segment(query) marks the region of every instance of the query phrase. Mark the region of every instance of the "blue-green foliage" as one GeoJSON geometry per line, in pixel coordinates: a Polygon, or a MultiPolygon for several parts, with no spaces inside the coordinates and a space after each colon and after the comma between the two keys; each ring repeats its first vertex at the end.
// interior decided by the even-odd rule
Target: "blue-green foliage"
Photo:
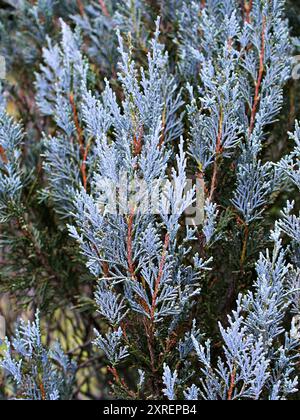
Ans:
{"type": "MultiPolygon", "coordinates": [[[[285,400],[298,391],[300,292],[300,221],[295,202],[288,201],[275,223],[267,209],[285,188],[300,190],[300,130],[298,122],[291,138],[296,146],[289,154],[273,163],[266,152],[271,128],[282,108],[284,87],[290,76],[291,43],[282,0],[254,0],[250,11],[235,0],[179,1],[110,1],[82,3],[82,9],[71,14],[70,21],[60,19],[61,36],[45,37],[42,62],[35,75],[36,102],[42,115],[50,122],[43,136],[43,171],[45,182],[39,196],[42,201],[47,199],[80,250],[95,286],[94,304],[101,321],[92,340],[97,356],[103,357],[113,375],[115,395],[124,398],[141,398],[201,400],[285,400]],[[231,293],[236,304],[229,301],[229,309],[211,340],[200,315],[206,310],[205,291],[225,277],[227,265],[231,293]],[[132,379],[130,387],[118,371],[130,367],[132,379]],[[221,270],[215,264],[223,250],[230,248],[221,270]],[[187,219],[187,213],[194,207],[204,217],[187,219]],[[145,203],[145,199],[156,190],[161,193],[145,203]],[[168,39],[166,27],[174,30],[168,39]],[[264,244],[257,245],[263,234],[264,244]],[[156,20],[155,11],[162,16],[156,20]]],[[[71,396],[75,367],[58,347],[49,351],[42,345],[38,317],[34,323],[21,323],[14,340],[7,340],[0,365],[13,381],[15,397],[25,399],[63,399],[71,396]]],[[[0,223],[11,221],[21,205],[20,198],[26,183],[22,171],[22,129],[5,112],[0,104],[0,223]]]]}
{"type": "Polygon", "coordinates": [[[43,346],[40,328],[39,314],[37,313],[35,321],[27,323],[21,320],[15,332],[15,337],[11,340],[7,339],[2,347],[3,357],[0,362],[0,366],[5,372],[9,380],[12,380],[15,398],[25,400],[51,400],[68,399],[71,397],[76,367],[63,352],[58,343],[49,350],[43,346]]]}

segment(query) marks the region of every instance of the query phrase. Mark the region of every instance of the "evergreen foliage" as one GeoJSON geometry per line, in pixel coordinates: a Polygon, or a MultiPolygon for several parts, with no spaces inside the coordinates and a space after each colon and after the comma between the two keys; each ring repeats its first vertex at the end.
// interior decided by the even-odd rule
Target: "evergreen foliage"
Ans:
{"type": "Polygon", "coordinates": [[[29,316],[32,322],[18,321],[16,327],[7,315],[7,336],[0,346],[0,396],[4,399],[46,400],[120,398],[124,399],[213,400],[282,400],[298,398],[300,319],[300,166],[300,135],[297,80],[291,78],[298,42],[294,28],[295,16],[288,0],[217,0],[195,1],[173,0],[15,1],[4,0],[0,12],[0,53],[6,60],[7,74],[0,91],[0,289],[4,316],[5,300],[14,306],[13,319],[29,316]]]}

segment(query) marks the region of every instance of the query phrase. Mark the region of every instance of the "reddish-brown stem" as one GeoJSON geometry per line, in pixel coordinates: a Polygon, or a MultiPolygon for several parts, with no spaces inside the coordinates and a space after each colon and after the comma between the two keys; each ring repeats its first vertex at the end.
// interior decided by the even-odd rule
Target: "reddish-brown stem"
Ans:
{"type": "Polygon", "coordinates": [[[146,335],[147,339],[147,344],[149,352],[151,365],[152,372],[155,373],[156,369],[155,362],[154,343],[155,338],[154,336],[154,332],[153,325],[150,321],[150,320],[145,317],[144,316],[143,322],[146,335]]]}
{"type": "Polygon", "coordinates": [[[77,0],[77,3],[80,14],[82,17],[84,14],[84,7],[81,0],[77,0]]]}
{"type": "Polygon", "coordinates": [[[84,155],[84,145],[83,134],[79,121],[77,109],[75,102],[74,95],[71,93],[69,97],[71,106],[72,108],[74,121],[75,125],[81,152],[82,156],[84,155]]]}
{"type": "Polygon", "coordinates": [[[90,147],[90,142],[88,142],[84,150],[82,166],[81,164],[81,171],[83,180],[83,184],[86,191],[87,189],[87,166],[86,164],[89,151],[90,147]]]}
{"type": "Polygon", "coordinates": [[[236,375],[236,370],[235,367],[232,373],[231,372],[231,376],[230,387],[228,393],[228,401],[231,401],[233,396],[233,394],[235,387],[236,383],[235,385],[236,375]]]}
{"type": "MultiPolygon", "coordinates": [[[[168,353],[171,352],[174,347],[175,349],[176,344],[178,341],[178,336],[176,332],[173,332],[171,336],[166,339],[165,352],[166,353],[164,354],[162,354],[162,357],[165,357],[165,354],[170,354],[168,353]]],[[[179,362],[180,364],[180,361],[179,362]]]]}
{"type": "Polygon", "coordinates": [[[123,331],[123,336],[126,342],[129,343],[129,340],[127,334],[126,324],[123,320],[120,325],[121,325],[122,333],[123,331]]]}
{"type": "Polygon", "coordinates": [[[134,215],[134,210],[131,210],[128,220],[128,224],[127,245],[127,255],[128,267],[130,275],[133,280],[136,280],[134,263],[133,258],[133,227],[134,215]]]}
{"type": "Polygon", "coordinates": [[[248,240],[249,236],[249,229],[248,225],[245,225],[245,230],[243,242],[242,252],[240,261],[241,269],[243,269],[244,263],[246,259],[247,247],[248,240]]]}
{"type": "Polygon", "coordinates": [[[73,113],[73,116],[77,134],[80,148],[80,152],[83,160],[82,161],[81,168],[80,168],[82,176],[83,184],[83,185],[86,191],[87,188],[87,166],[86,164],[89,151],[90,147],[90,143],[89,141],[85,147],[84,143],[83,132],[80,125],[78,115],[77,109],[74,97],[75,96],[71,93],[69,98],[73,113]]]}
{"type": "Polygon", "coordinates": [[[214,194],[217,187],[217,180],[218,168],[218,164],[217,159],[218,161],[218,156],[217,154],[215,160],[214,164],[212,180],[211,184],[211,188],[209,198],[210,201],[214,200],[213,199],[214,194]]]}
{"type": "Polygon", "coordinates": [[[143,128],[141,128],[138,136],[134,136],[133,143],[133,148],[134,156],[138,156],[140,155],[142,151],[143,141],[143,128]]]}
{"type": "Polygon", "coordinates": [[[116,383],[124,390],[126,391],[126,392],[130,397],[135,399],[136,398],[136,394],[128,388],[128,387],[125,382],[119,375],[116,368],[114,367],[108,367],[108,371],[112,374],[114,378],[116,383]]]}
{"type": "Polygon", "coordinates": [[[109,264],[107,262],[103,262],[102,265],[103,273],[105,277],[108,277],[109,275],[109,264]]]}
{"type": "Polygon", "coordinates": [[[162,131],[159,143],[159,149],[161,149],[165,141],[165,137],[166,121],[166,111],[164,110],[162,117],[162,131]]]}
{"type": "Polygon", "coordinates": [[[44,386],[42,382],[41,382],[39,386],[41,394],[41,398],[44,402],[46,399],[46,394],[44,386]]]}
{"type": "Polygon", "coordinates": [[[155,318],[155,313],[157,301],[160,285],[164,272],[167,256],[167,252],[169,245],[170,241],[170,237],[169,234],[166,234],[165,239],[163,250],[163,252],[159,267],[158,275],[155,284],[153,296],[152,300],[151,315],[151,319],[153,323],[155,318]]]}
{"type": "Polygon", "coordinates": [[[218,138],[217,136],[216,147],[216,156],[215,158],[213,172],[211,185],[209,198],[212,202],[215,191],[216,191],[218,179],[217,180],[218,172],[218,161],[219,157],[222,153],[222,140],[223,120],[223,115],[222,111],[221,111],[219,123],[218,138]]]}
{"type": "Polygon", "coordinates": [[[248,0],[250,1],[245,0],[244,4],[245,16],[245,22],[250,23],[251,23],[251,15],[253,4],[253,0],[248,0]]]}
{"type": "Polygon", "coordinates": [[[105,0],[98,0],[103,13],[106,17],[110,17],[110,15],[108,11],[107,7],[105,3],[105,0]]]}
{"type": "MultiPolygon", "coordinates": [[[[130,212],[128,219],[127,246],[127,259],[128,269],[130,276],[132,280],[137,281],[138,279],[137,280],[136,270],[133,258],[133,225],[135,214],[134,210],[133,208],[130,212]]],[[[149,313],[149,309],[147,304],[142,298],[138,298],[139,302],[146,312],[149,313]]],[[[142,278],[142,283],[145,289],[145,283],[143,279],[142,278]]]]}
{"type": "MultiPolygon", "coordinates": [[[[162,256],[159,267],[158,275],[155,283],[151,309],[149,310],[148,306],[144,300],[140,298],[140,303],[144,309],[146,313],[149,313],[150,319],[144,317],[143,321],[145,332],[147,339],[147,344],[149,352],[152,372],[155,373],[157,369],[155,361],[155,350],[154,352],[155,344],[155,338],[154,329],[155,313],[160,285],[163,275],[166,262],[167,254],[167,250],[169,245],[170,239],[168,233],[165,237],[162,256]]],[[[127,248],[130,249],[130,247],[127,248]]]]}
{"type": "Polygon", "coordinates": [[[0,147],[0,156],[4,163],[7,163],[7,159],[5,151],[3,147],[1,145],[0,147]]]}
{"type": "Polygon", "coordinates": [[[254,128],[256,116],[260,99],[260,90],[263,79],[264,70],[265,50],[265,35],[266,23],[266,19],[267,18],[263,17],[263,22],[261,40],[261,44],[260,59],[258,78],[256,82],[255,89],[255,95],[252,109],[251,114],[249,130],[249,137],[252,133],[254,128]]]}

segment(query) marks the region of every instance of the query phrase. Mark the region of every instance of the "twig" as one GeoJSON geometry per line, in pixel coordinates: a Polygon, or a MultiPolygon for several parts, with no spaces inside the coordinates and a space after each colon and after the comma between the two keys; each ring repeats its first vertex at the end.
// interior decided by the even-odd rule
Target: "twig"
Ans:
{"type": "Polygon", "coordinates": [[[0,148],[0,155],[4,163],[7,163],[8,162],[7,159],[5,151],[3,147],[1,145],[0,148]]]}
{"type": "Polygon", "coordinates": [[[245,0],[244,6],[245,14],[245,20],[247,23],[251,23],[251,15],[253,4],[253,0],[248,0],[250,1],[245,0]]]}
{"type": "Polygon", "coordinates": [[[249,229],[248,225],[245,225],[245,230],[243,244],[242,252],[240,260],[241,270],[243,270],[244,263],[246,258],[247,249],[247,245],[249,236],[249,229]]]}
{"type": "Polygon", "coordinates": [[[79,121],[78,114],[77,110],[73,93],[71,93],[69,97],[70,103],[72,108],[74,121],[78,137],[79,144],[80,146],[80,150],[83,157],[85,150],[84,145],[83,134],[79,121]]]}
{"type": "Polygon", "coordinates": [[[231,401],[233,396],[233,394],[235,387],[236,383],[235,385],[236,375],[236,368],[234,368],[232,373],[231,374],[231,378],[230,387],[228,393],[228,401],[231,401]]]}
{"type": "Polygon", "coordinates": [[[83,160],[80,168],[82,176],[83,184],[86,191],[87,187],[87,172],[86,168],[87,166],[86,164],[89,151],[90,147],[90,140],[85,147],[84,143],[83,132],[79,122],[78,114],[75,102],[74,95],[71,93],[69,98],[73,112],[73,116],[76,129],[80,148],[81,155],[83,160]]]}
{"type": "Polygon", "coordinates": [[[256,83],[254,101],[251,113],[251,116],[249,130],[249,137],[252,133],[254,128],[257,111],[260,99],[260,90],[263,78],[264,70],[265,48],[265,36],[266,22],[266,18],[264,15],[263,20],[261,42],[260,61],[258,79],[256,83]]]}
{"type": "Polygon", "coordinates": [[[108,11],[107,7],[105,3],[105,0],[98,0],[103,13],[106,17],[110,17],[110,13],[108,11]]]}
{"type": "MultiPolygon", "coordinates": [[[[151,368],[154,375],[157,371],[157,367],[155,363],[155,359],[154,344],[155,340],[154,329],[155,313],[157,301],[160,285],[162,278],[166,261],[167,255],[167,250],[169,245],[170,239],[169,234],[166,234],[165,239],[161,261],[160,262],[158,275],[156,280],[155,285],[152,301],[152,306],[149,314],[151,319],[144,317],[143,320],[144,327],[147,339],[147,344],[149,352],[150,358],[151,368]]],[[[148,311],[148,308],[144,308],[148,311]]]]}
{"type": "Polygon", "coordinates": [[[151,319],[154,323],[155,316],[155,313],[157,301],[160,285],[163,275],[166,262],[167,254],[167,250],[170,242],[170,238],[169,234],[166,234],[165,239],[162,256],[159,268],[158,276],[156,280],[155,285],[152,301],[151,314],[151,319]]]}
{"type": "Polygon", "coordinates": [[[82,17],[84,14],[84,7],[81,0],[77,0],[77,3],[80,14],[82,17]]]}
{"type": "Polygon", "coordinates": [[[44,402],[46,399],[46,394],[44,386],[42,382],[39,384],[39,386],[41,394],[41,398],[44,402]]]}
{"type": "Polygon", "coordinates": [[[147,339],[147,344],[149,352],[150,358],[151,368],[153,373],[156,373],[155,355],[154,350],[154,340],[155,342],[154,330],[153,325],[148,318],[144,317],[143,322],[146,335],[147,339]]]}
{"type": "Polygon", "coordinates": [[[213,173],[209,198],[211,202],[213,199],[214,194],[217,187],[217,183],[218,181],[217,177],[218,173],[218,159],[219,157],[222,153],[222,140],[223,120],[223,114],[222,109],[220,115],[219,124],[218,135],[216,143],[216,155],[214,163],[213,173]]]}
{"type": "Polygon", "coordinates": [[[161,136],[159,142],[159,148],[160,150],[163,146],[165,142],[165,138],[166,122],[166,109],[164,109],[162,116],[162,131],[161,136]]]}
{"type": "Polygon", "coordinates": [[[108,371],[112,374],[116,382],[130,397],[135,399],[136,398],[136,394],[128,388],[128,387],[123,379],[121,379],[115,367],[108,367],[108,371]]]}
{"type": "Polygon", "coordinates": [[[102,266],[104,277],[107,277],[105,278],[109,277],[109,265],[105,260],[103,263],[102,261],[102,266]]]}
{"type": "Polygon", "coordinates": [[[141,128],[138,137],[136,136],[134,136],[133,143],[133,148],[134,156],[138,156],[140,155],[142,151],[143,141],[143,128],[141,128]]]}
{"type": "MultiPolygon", "coordinates": [[[[249,136],[251,136],[254,128],[257,111],[260,99],[260,90],[263,78],[264,70],[265,48],[265,39],[266,19],[264,15],[263,20],[261,42],[260,61],[258,79],[256,83],[254,101],[252,109],[249,130],[249,136]]],[[[244,263],[246,258],[248,238],[249,238],[249,228],[246,224],[242,250],[241,258],[240,260],[241,270],[243,270],[244,263]]],[[[249,9],[251,10],[252,6],[252,2],[249,2],[249,9]]]]}
{"type": "Polygon", "coordinates": [[[86,171],[87,164],[86,166],[88,154],[90,149],[91,141],[89,140],[84,150],[83,159],[83,161],[81,166],[81,170],[83,181],[84,189],[87,190],[87,169],[86,171]]]}
{"type": "Polygon", "coordinates": [[[134,210],[132,209],[129,216],[128,220],[128,224],[127,245],[127,253],[128,267],[130,275],[133,280],[136,280],[134,263],[133,258],[133,225],[134,219],[135,213],[134,215],[134,210]]]}

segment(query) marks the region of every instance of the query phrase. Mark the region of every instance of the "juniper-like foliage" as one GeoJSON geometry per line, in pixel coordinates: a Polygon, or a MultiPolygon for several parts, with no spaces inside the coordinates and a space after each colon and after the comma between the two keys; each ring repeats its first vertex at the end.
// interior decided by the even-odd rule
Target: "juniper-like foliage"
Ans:
{"type": "Polygon", "coordinates": [[[298,399],[300,316],[300,259],[299,170],[300,148],[296,81],[292,82],[293,50],[298,41],[292,37],[284,0],[222,1],[147,0],[121,1],[106,0],[7,2],[0,12],[1,53],[6,59],[7,74],[0,91],[0,289],[4,299],[0,306],[6,319],[7,337],[0,348],[0,397],[6,399],[56,400],[62,399],[223,400],[277,400],[298,399]],[[16,329],[5,307],[14,303],[16,319],[26,309],[33,322],[19,324],[16,329]]]}
{"type": "Polygon", "coordinates": [[[51,350],[46,349],[42,343],[42,338],[40,328],[39,314],[37,314],[35,321],[26,323],[21,320],[19,327],[16,329],[15,336],[10,343],[7,339],[2,347],[4,354],[3,360],[0,363],[1,368],[6,372],[8,379],[12,377],[15,398],[25,400],[50,400],[69,399],[72,394],[72,388],[74,381],[74,377],[76,366],[71,363],[58,344],[51,350]]]}
{"type": "MultiPolygon", "coordinates": [[[[195,399],[216,400],[266,399],[271,400],[283,400],[297,391],[298,381],[296,369],[298,338],[294,333],[293,329],[287,332],[283,326],[283,322],[290,304],[290,285],[287,279],[292,268],[286,261],[286,253],[282,246],[281,232],[278,225],[276,229],[272,234],[274,248],[272,256],[268,250],[266,255],[261,254],[260,258],[256,265],[257,279],[254,285],[254,291],[238,297],[237,308],[228,319],[228,328],[219,323],[220,332],[223,342],[223,356],[218,359],[215,367],[211,353],[211,341],[207,340],[202,344],[192,335],[194,346],[201,368],[201,375],[196,384],[183,393],[189,400],[190,392],[194,393],[195,399]],[[282,345],[277,344],[282,336],[282,345]]],[[[176,399],[176,395],[184,389],[183,383],[178,377],[177,370],[173,373],[165,365],[164,372],[164,384],[169,384],[168,399],[176,399]]]]}

